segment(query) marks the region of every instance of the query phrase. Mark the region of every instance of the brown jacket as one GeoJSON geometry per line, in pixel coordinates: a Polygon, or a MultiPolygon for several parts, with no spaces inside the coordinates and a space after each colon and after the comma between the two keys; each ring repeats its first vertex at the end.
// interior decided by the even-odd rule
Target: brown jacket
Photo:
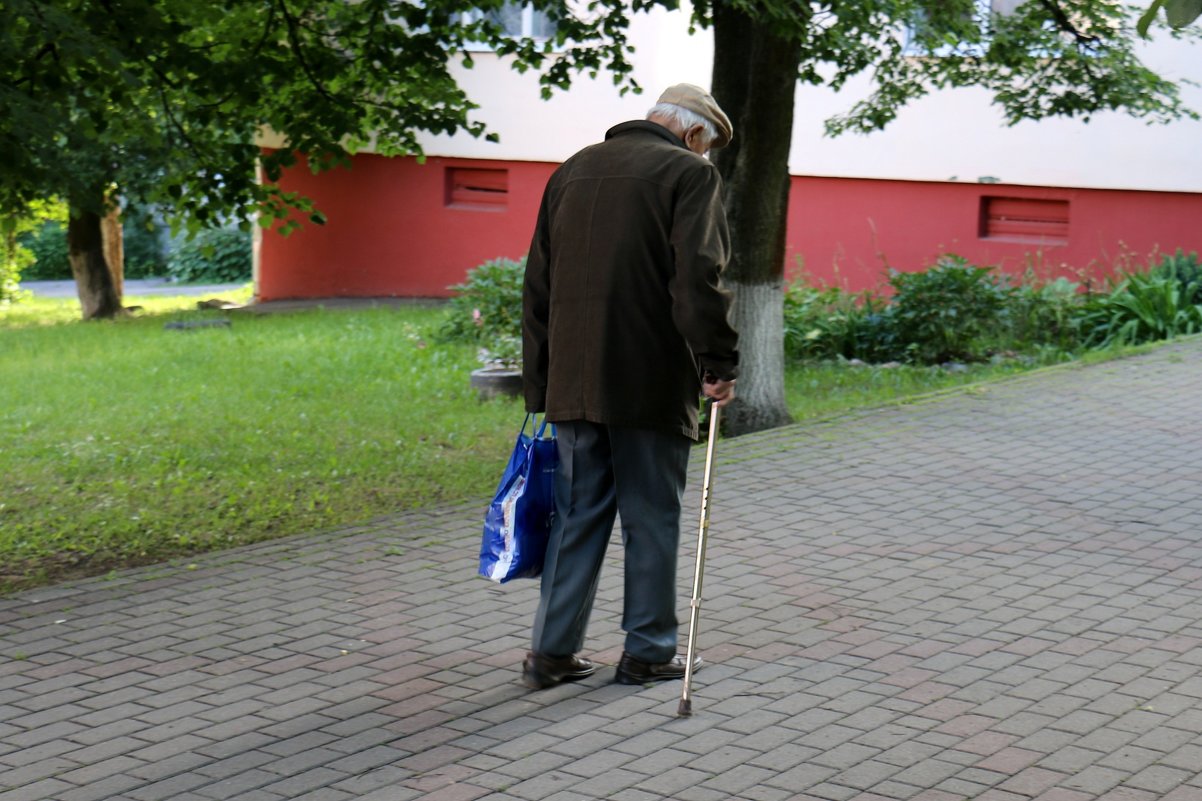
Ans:
{"type": "Polygon", "coordinates": [[[719,276],[729,257],[729,238],[717,170],[710,161],[693,153],[668,129],[648,121],[631,121],[610,129],[604,142],[584,149],[556,169],[545,190],[525,272],[523,332],[524,391],[527,411],[545,411],[549,421],[586,420],[597,423],[675,431],[697,439],[697,413],[702,371],[727,380],[737,375],[737,334],[728,322],[729,296],[719,288],[719,276]]]}

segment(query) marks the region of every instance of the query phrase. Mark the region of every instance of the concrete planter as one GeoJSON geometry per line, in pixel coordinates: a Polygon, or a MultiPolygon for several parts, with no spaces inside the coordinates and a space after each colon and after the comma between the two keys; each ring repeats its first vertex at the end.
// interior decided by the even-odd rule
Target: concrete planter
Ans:
{"type": "Polygon", "coordinates": [[[485,367],[473,371],[470,378],[471,386],[476,389],[481,400],[487,400],[498,397],[519,397],[522,393],[522,378],[520,369],[503,367],[485,367]]]}

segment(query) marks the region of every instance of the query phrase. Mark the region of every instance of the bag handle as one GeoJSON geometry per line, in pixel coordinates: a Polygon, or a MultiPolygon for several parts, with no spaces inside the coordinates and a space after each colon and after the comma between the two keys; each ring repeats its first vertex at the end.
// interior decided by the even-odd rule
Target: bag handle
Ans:
{"type": "MultiPolygon", "coordinates": [[[[545,439],[545,431],[548,424],[545,413],[540,426],[538,421],[538,417],[537,413],[527,413],[519,433],[524,434],[533,417],[532,436],[536,439],[545,439]]],[[[551,437],[555,436],[555,426],[551,423],[552,429],[551,437]]]]}

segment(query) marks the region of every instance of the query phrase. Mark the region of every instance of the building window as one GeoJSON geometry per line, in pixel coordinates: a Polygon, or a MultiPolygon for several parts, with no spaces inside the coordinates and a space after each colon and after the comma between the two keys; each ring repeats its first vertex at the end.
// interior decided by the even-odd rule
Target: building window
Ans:
{"type": "Polygon", "coordinates": [[[980,237],[986,239],[1044,244],[1067,244],[1069,227],[1069,202],[1065,200],[1056,200],[986,196],[981,198],[980,219],[980,237]]]}
{"type": "MultiPolygon", "coordinates": [[[[463,12],[463,23],[468,24],[484,19],[494,23],[501,28],[505,36],[512,38],[531,38],[537,40],[548,40],[554,38],[556,31],[556,23],[544,11],[538,10],[529,5],[507,0],[500,8],[488,11],[478,10],[463,12]]],[[[483,49],[487,47],[481,43],[475,43],[472,49],[483,49]]]]}
{"type": "Polygon", "coordinates": [[[504,169],[491,169],[448,167],[446,171],[445,198],[445,205],[454,208],[485,210],[503,210],[507,209],[508,191],[508,171],[504,169]]]}

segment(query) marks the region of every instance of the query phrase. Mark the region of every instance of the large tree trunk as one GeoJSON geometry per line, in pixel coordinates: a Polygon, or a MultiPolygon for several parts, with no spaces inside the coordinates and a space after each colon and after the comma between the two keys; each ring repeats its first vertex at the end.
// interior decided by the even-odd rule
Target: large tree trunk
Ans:
{"type": "Polygon", "coordinates": [[[734,323],[740,335],[740,375],[736,400],[723,412],[726,433],[736,435],[790,423],[784,390],[783,287],[786,224],[789,184],[788,162],[794,111],[794,95],[801,52],[798,41],[777,36],[770,22],[756,20],[718,0],[713,6],[714,48],[712,95],[731,118],[735,133],[731,146],[715,151],[714,160],[724,180],[725,204],[732,235],[733,259],[726,274],[726,284],[735,293],[734,323]]]}
{"type": "Polygon", "coordinates": [[[115,204],[101,221],[102,239],[104,254],[119,302],[124,299],[124,264],[123,231],[120,206],[115,204]]]}
{"type": "MultiPolygon", "coordinates": [[[[100,214],[87,208],[72,205],[67,232],[68,255],[80,300],[83,320],[112,318],[124,312],[119,284],[116,280],[107,260],[102,218],[100,214]]],[[[110,243],[109,250],[114,250],[110,243]]]]}

